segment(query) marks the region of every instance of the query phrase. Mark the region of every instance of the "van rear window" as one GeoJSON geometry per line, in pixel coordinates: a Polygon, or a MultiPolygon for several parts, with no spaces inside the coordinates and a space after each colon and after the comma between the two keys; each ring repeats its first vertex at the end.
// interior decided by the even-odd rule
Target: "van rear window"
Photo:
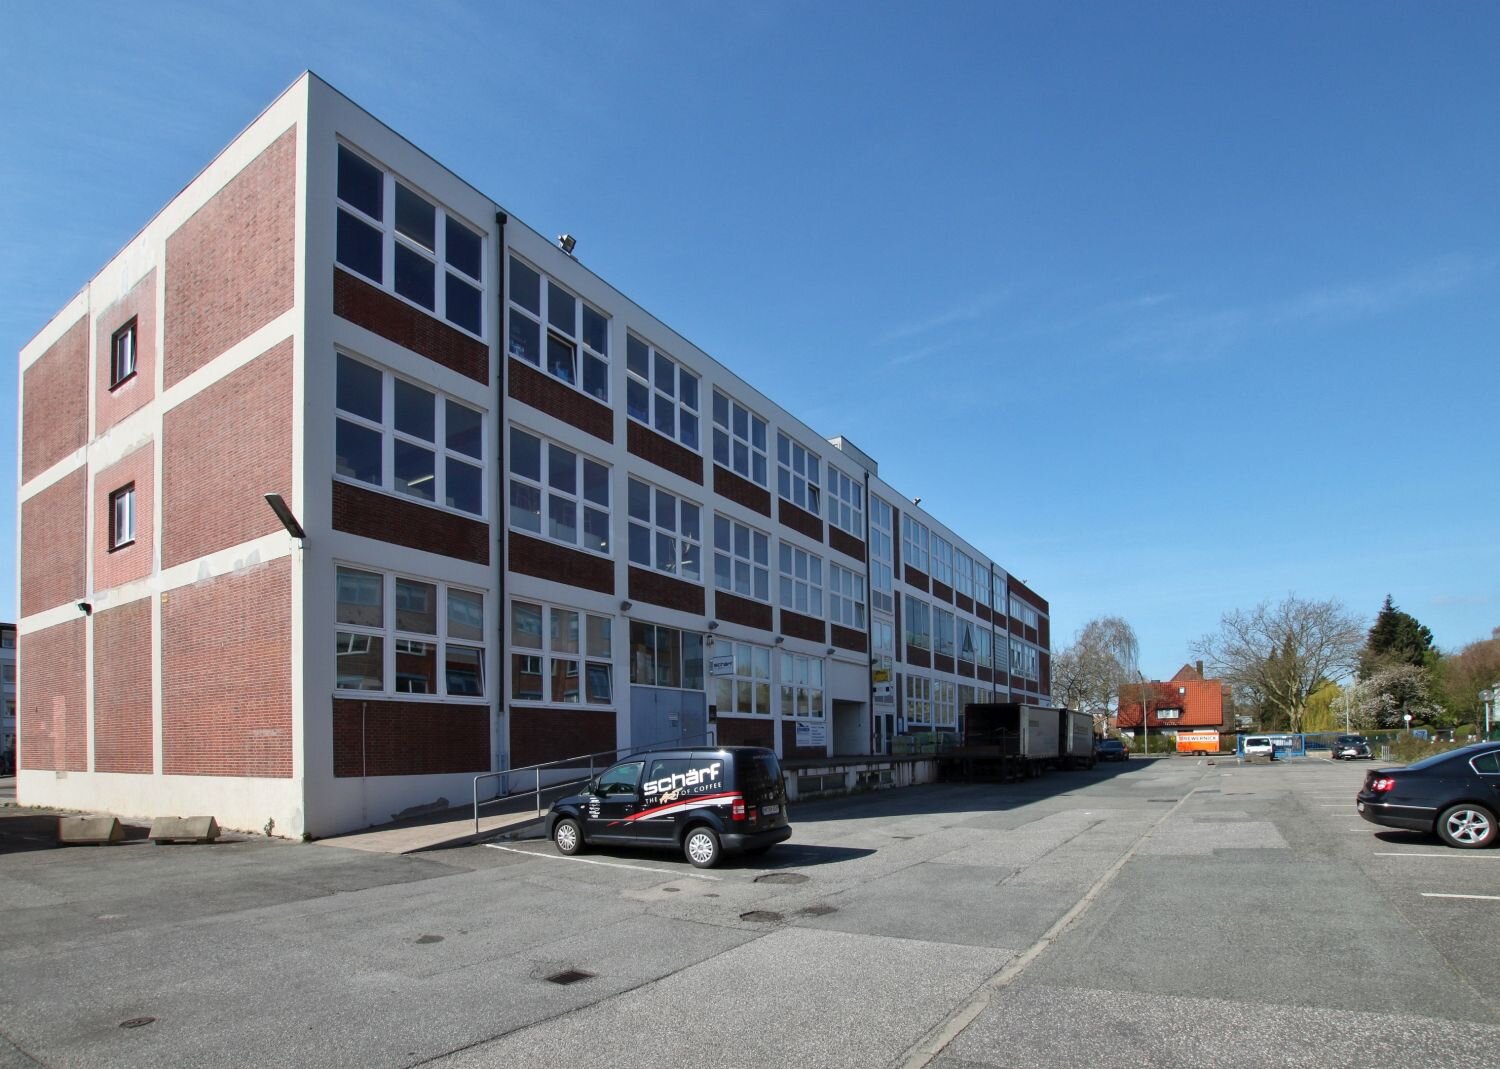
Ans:
{"type": "Polygon", "coordinates": [[[783,789],[782,775],[777,758],[773,753],[755,755],[743,761],[741,788],[745,793],[760,797],[780,797],[783,789]]]}

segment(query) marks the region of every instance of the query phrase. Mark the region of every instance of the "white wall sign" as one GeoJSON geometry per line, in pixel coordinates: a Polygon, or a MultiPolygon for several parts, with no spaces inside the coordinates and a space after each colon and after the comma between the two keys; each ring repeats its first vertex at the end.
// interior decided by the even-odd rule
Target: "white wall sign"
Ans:
{"type": "Polygon", "coordinates": [[[734,654],[714,655],[709,660],[709,672],[711,676],[729,676],[734,674],[734,654]]]}
{"type": "Polygon", "coordinates": [[[826,746],[827,740],[827,732],[826,721],[803,721],[799,720],[796,724],[796,746],[803,746],[818,747],[826,746]]]}

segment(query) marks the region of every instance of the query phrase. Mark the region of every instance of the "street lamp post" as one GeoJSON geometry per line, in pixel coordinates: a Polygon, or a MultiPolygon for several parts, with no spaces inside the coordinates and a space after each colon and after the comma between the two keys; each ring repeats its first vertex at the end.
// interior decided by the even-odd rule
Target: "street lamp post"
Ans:
{"type": "Polygon", "coordinates": [[[1494,687],[1480,691],[1478,695],[1484,705],[1484,730],[1483,739],[1487,741],[1490,737],[1491,727],[1492,711],[1496,702],[1500,697],[1500,684],[1496,684],[1494,687]]]}
{"type": "Polygon", "coordinates": [[[1147,684],[1145,674],[1137,670],[1141,681],[1142,728],[1143,742],[1143,756],[1149,756],[1149,736],[1148,713],[1147,684]]]}

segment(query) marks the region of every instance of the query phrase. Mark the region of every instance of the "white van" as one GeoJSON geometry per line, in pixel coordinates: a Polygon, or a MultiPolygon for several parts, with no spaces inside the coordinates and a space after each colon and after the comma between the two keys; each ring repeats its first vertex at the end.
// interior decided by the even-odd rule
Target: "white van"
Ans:
{"type": "Polygon", "coordinates": [[[1246,757],[1255,756],[1274,756],[1274,748],[1271,738],[1264,736],[1249,736],[1244,741],[1242,755],[1246,757]]]}

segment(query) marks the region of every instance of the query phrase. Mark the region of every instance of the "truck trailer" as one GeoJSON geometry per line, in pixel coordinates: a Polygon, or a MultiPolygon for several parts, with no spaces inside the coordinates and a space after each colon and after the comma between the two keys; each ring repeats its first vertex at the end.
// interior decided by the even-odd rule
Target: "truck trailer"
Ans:
{"type": "Polygon", "coordinates": [[[1034,776],[1049,768],[1088,768],[1094,765],[1092,718],[1087,714],[1066,709],[1014,703],[982,703],[965,706],[964,751],[974,756],[991,754],[1021,764],[1026,776],[1034,776]]]}

